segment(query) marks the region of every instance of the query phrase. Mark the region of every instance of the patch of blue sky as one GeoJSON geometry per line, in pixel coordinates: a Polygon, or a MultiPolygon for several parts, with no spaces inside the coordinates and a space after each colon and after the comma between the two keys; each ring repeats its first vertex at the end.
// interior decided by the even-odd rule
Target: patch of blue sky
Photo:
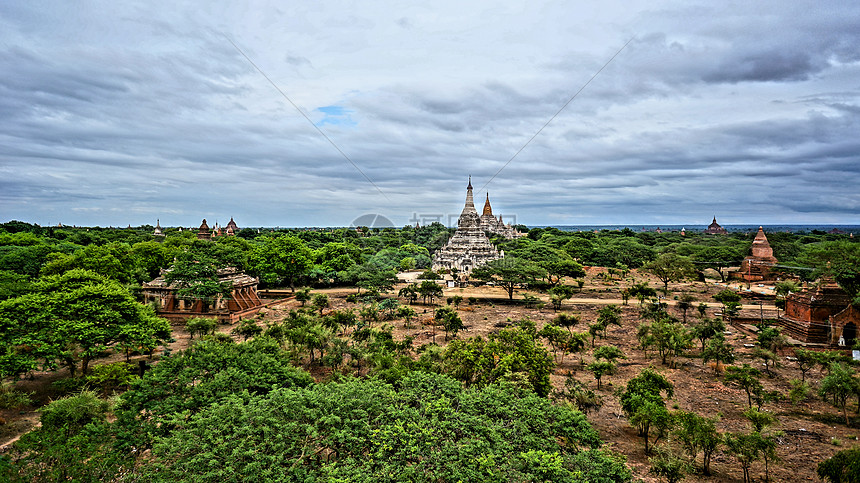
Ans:
{"type": "Polygon", "coordinates": [[[324,117],[316,122],[317,126],[331,125],[335,126],[350,127],[358,125],[356,121],[352,119],[351,115],[353,111],[345,109],[341,106],[332,105],[317,108],[316,111],[322,113],[324,117]]]}

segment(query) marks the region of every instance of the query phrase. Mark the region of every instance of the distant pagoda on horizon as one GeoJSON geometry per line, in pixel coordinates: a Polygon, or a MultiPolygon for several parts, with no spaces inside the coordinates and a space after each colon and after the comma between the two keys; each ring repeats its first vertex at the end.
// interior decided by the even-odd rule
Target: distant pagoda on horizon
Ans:
{"type": "Polygon", "coordinates": [[[717,223],[715,215],[712,222],[704,232],[705,234],[709,234],[722,235],[728,234],[728,231],[717,223]]]}

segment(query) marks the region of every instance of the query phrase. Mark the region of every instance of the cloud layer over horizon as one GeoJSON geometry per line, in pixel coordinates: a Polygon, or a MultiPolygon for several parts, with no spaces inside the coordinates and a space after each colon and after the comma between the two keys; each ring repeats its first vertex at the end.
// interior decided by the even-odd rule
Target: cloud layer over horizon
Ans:
{"type": "Polygon", "coordinates": [[[203,218],[224,223],[232,216],[240,226],[344,226],[363,213],[382,213],[400,227],[417,216],[459,214],[469,174],[481,202],[488,190],[495,211],[527,225],[624,224],[707,224],[715,214],[722,224],[860,223],[860,30],[860,4],[840,0],[739,2],[667,1],[599,2],[440,2],[406,7],[398,2],[294,2],[288,10],[281,2],[257,2],[253,7],[227,1],[186,8],[158,0],[134,7],[105,2],[6,2],[0,10],[0,222],[15,219],[43,224],[137,225],[194,226],[203,218]],[[631,38],[629,45],[504,169],[500,168],[631,38]],[[231,40],[373,181],[372,185],[231,44],[231,40]]]}

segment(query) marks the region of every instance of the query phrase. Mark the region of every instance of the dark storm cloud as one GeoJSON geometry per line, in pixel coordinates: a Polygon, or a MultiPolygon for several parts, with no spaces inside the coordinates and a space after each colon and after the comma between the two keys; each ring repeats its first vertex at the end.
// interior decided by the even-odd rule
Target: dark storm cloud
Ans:
{"type": "Polygon", "coordinates": [[[359,214],[383,212],[399,226],[415,213],[460,213],[466,177],[472,173],[476,187],[484,185],[633,34],[633,42],[488,185],[495,207],[527,223],[644,222],[675,216],[678,223],[724,213],[735,222],[856,220],[858,169],[860,39],[855,27],[860,7],[846,2],[775,2],[725,4],[658,2],[595,5],[589,13],[556,3],[404,6],[398,13],[377,4],[312,6],[298,3],[287,13],[273,7],[214,2],[206,11],[157,4],[145,8],[95,2],[74,8],[61,3],[47,10],[21,4],[0,5],[0,171],[4,180],[0,216],[49,223],[138,224],[169,213],[180,223],[233,216],[247,224],[296,225],[346,224],[359,214]],[[240,45],[266,73],[392,201],[387,201],[224,39],[222,32],[240,45]],[[340,122],[324,110],[332,105],[349,114],[349,122],[340,122]]]}

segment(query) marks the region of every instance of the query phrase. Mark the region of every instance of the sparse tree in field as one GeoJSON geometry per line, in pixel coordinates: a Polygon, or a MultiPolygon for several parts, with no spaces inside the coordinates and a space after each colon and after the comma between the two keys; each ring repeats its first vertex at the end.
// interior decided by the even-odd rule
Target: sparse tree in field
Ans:
{"type": "Polygon", "coordinates": [[[654,443],[662,437],[671,425],[671,416],[666,409],[662,394],[665,393],[668,398],[673,396],[673,385],[665,377],[651,369],[644,369],[639,375],[629,380],[624,391],[620,394],[620,403],[631,424],[635,426],[645,441],[645,448],[646,454],[650,454],[649,435],[654,429],[658,433],[654,443]]]}
{"type": "Polygon", "coordinates": [[[475,268],[472,272],[472,276],[477,279],[487,281],[493,281],[504,288],[512,301],[514,291],[521,285],[530,283],[545,276],[546,271],[538,265],[530,261],[519,258],[507,257],[505,258],[491,261],[484,265],[475,268]]]}
{"type": "Polygon", "coordinates": [[[553,352],[554,360],[559,361],[559,351],[561,354],[561,358],[560,362],[564,362],[564,355],[568,346],[571,334],[557,326],[549,324],[547,324],[536,334],[540,337],[546,339],[553,352]]]}
{"type": "Polygon", "coordinates": [[[820,382],[819,393],[822,398],[831,397],[836,405],[842,410],[845,419],[846,425],[850,425],[847,410],[847,403],[849,398],[860,393],[860,382],[852,369],[843,364],[831,363],[829,367],[829,374],[820,382]]]}
{"type": "Polygon", "coordinates": [[[379,302],[379,307],[383,314],[383,318],[386,320],[390,320],[394,318],[398,309],[400,304],[396,298],[387,298],[379,302]]]}
{"type": "Polygon", "coordinates": [[[776,367],[780,364],[779,363],[778,357],[774,352],[764,348],[760,347],[755,347],[753,351],[752,356],[757,359],[760,359],[765,367],[765,371],[769,377],[773,378],[774,374],[771,371],[771,366],[776,367]]]}
{"type": "Polygon", "coordinates": [[[687,311],[693,307],[693,302],[697,301],[696,297],[690,294],[682,294],[679,299],[676,305],[681,312],[682,310],[683,318],[682,320],[685,325],[686,323],[687,311]]]}
{"type": "Polygon", "coordinates": [[[701,342],[702,352],[704,352],[706,343],[709,339],[720,336],[722,336],[725,331],[725,325],[722,320],[718,319],[704,318],[701,322],[692,328],[692,335],[701,342]]]}
{"type": "Polygon", "coordinates": [[[725,435],[725,445],[729,454],[733,455],[737,460],[741,467],[743,472],[743,479],[744,483],[751,483],[752,481],[749,473],[752,463],[761,457],[761,436],[756,433],[730,433],[725,435]]]}
{"type": "Polygon", "coordinates": [[[557,395],[572,402],[581,412],[587,412],[593,409],[598,411],[603,403],[601,396],[598,395],[584,383],[574,378],[573,374],[569,374],[566,379],[564,389],[557,395]]]}
{"type": "Polygon", "coordinates": [[[428,280],[424,280],[418,288],[418,292],[421,296],[425,305],[427,304],[427,300],[429,297],[431,305],[434,298],[442,297],[443,293],[442,287],[435,282],[428,280]]]}
{"type": "Polygon", "coordinates": [[[237,327],[232,330],[232,333],[236,334],[242,337],[244,342],[249,338],[256,337],[262,333],[263,329],[257,324],[255,320],[251,319],[241,319],[237,327]]]}
{"type": "Polygon", "coordinates": [[[636,284],[635,284],[628,289],[630,295],[636,297],[639,301],[640,306],[644,303],[645,299],[651,297],[656,297],[657,293],[653,288],[649,287],[647,282],[641,282],[636,284]]]}
{"type": "Polygon", "coordinates": [[[564,350],[571,353],[580,353],[581,356],[579,364],[584,365],[584,352],[586,349],[588,334],[577,332],[570,333],[567,344],[564,350]]]}
{"type": "Polygon", "coordinates": [[[764,389],[759,379],[762,372],[744,363],[742,367],[732,366],[727,367],[724,383],[730,385],[742,388],[748,396],[748,406],[752,408],[753,395],[763,393],[764,389]]]}
{"type": "Polygon", "coordinates": [[[312,301],[312,305],[314,309],[318,310],[320,317],[324,309],[330,306],[329,297],[325,294],[318,293],[313,295],[312,301]]]}
{"type": "Polygon", "coordinates": [[[407,305],[402,305],[397,308],[397,316],[404,319],[405,324],[405,328],[410,328],[411,321],[416,315],[415,310],[411,307],[407,305]]]}
{"type": "Polygon", "coordinates": [[[448,335],[449,333],[456,338],[457,332],[465,327],[456,310],[450,306],[443,306],[435,310],[434,319],[442,325],[445,331],[445,338],[448,339],[448,335]]]}
{"type": "Polygon", "coordinates": [[[555,310],[560,310],[564,301],[571,298],[574,293],[574,287],[567,285],[556,285],[549,290],[550,298],[552,305],[555,310]]]}
{"type": "Polygon", "coordinates": [[[614,363],[619,359],[626,359],[624,353],[618,347],[610,345],[601,346],[594,350],[593,355],[595,359],[602,359],[614,363]]]}
{"type": "Polygon", "coordinates": [[[300,302],[301,306],[304,307],[307,301],[309,301],[311,298],[310,288],[305,288],[295,292],[295,299],[300,302]]]}
{"type": "Polygon", "coordinates": [[[771,413],[764,412],[756,408],[751,407],[744,411],[744,415],[750,422],[752,426],[752,430],[751,435],[756,435],[755,441],[758,446],[759,453],[765,464],[765,482],[769,481],[769,463],[780,461],[776,451],[776,437],[781,435],[781,432],[772,434],[766,430],[778,421],[771,413]]]}
{"type": "Polygon", "coordinates": [[[801,382],[805,382],[805,374],[817,364],[817,359],[815,356],[816,352],[811,350],[797,347],[794,350],[796,361],[801,372],[802,376],[801,382]]]}
{"type": "Polygon", "coordinates": [[[407,286],[400,289],[397,295],[406,299],[408,304],[413,304],[416,302],[419,295],[419,289],[417,284],[411,284],[407,286]]]}
{"type": "Polygon", "coordinates": [[[608,375],[615,374],[616,370],[616,366],[613,362],[604,360],[596,360],[587,366],[588,370],[592,372],[597,382],[597,389],[601,390],[601,380],[604,375],[608,375]]]}
{"type": "Polygon", "coordinates": [[[659,255],[656,259],[645,265],[644,268],[657,277],[664,285],[664,290],[668,290],[668,283],[682,280],[691,276],[696,272],[689,258],[670,252],[659,255]]]}
{"type": "Polygon", "coordinates": [[[727,288],[712,297],[723,305],[722,309],[723,315],[730,323],[734,316],[738,313],[740,306],[740,302],[741,298],[739,294],[727,288]]]}
{"type": "Polygon", "coordinates": [[[716,427],[716,419],[704,417],[692,412],[680,411],[675,413],[676,427],[672,434],[680,442],[693,461],[699,452],[703,452],[703,471],[704,475],[710,475],[710,462],[712,456],[722,443],[723,439],[716,427]]]}
{"type": "Polygon", "coordinates": [[[570,333],[572,333],[571,329],[580,323],[580,319],[577,315],[568,313],[561,313],[552,319],[553,324],[558,326],[563,327],[570,333]]]}
{"type": "Polygon", "coordinates": [[[600,309],[598,313],[598,323],[602,325],[605,338],[606,328],[610,325],[615,325],[621,327],[621,308],[614,304],[610,304],[600,309]]]}
{"type": "Polygon", "coordinates": [[[697,262],[706,264],[709,267],[714,269],[719,273],[722,282],[725,282],[725,276],[724,269],[734,265],[740,261],[744,257],[738,250],[730,247],[707,247],[695,253],[694,258],[697,262]]]}
{"type": "Polygon", "coordinates": [[[714,368],[716,373],[720,372],[721,365],[734,363],[735,357],[733,349],[726,341],[721,333],[707,341],[707,345],[702,352],[703,365],[714,360],[717,364],[714,368]]]}

